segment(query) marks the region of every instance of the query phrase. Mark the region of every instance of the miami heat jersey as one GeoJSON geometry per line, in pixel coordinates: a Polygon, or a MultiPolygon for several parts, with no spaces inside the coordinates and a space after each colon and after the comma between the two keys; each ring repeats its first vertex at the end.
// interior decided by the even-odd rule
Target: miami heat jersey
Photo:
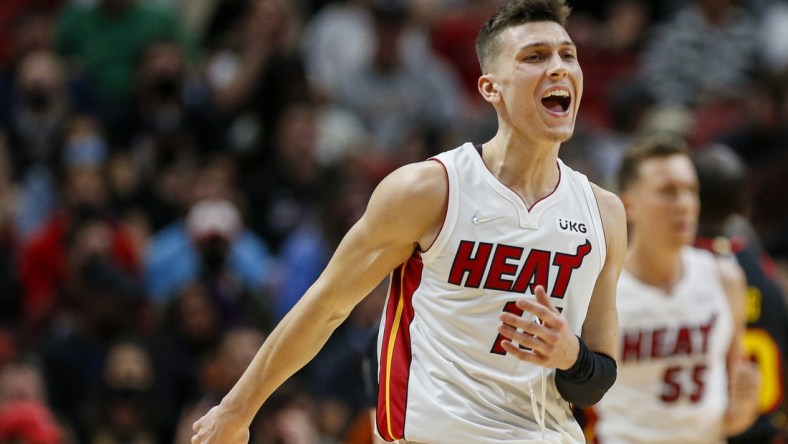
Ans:
{"type": "Polygon", "coordinates": [[[516,298],[533,298],[533,288],[542,284],[575,333],[580,334],[596,279],[605,261],[606,247],[598,206],[587,178],[557,161],[560,179],[554,191],[528,209],[522,198],[495,178],[471,143],[434,157],[444,166],[448,182],[448,202],[442,227],[433,245],[393,271],[379,337],[379,395],[377,427],[383,439],[430,443],[542,443],[542,423],[547,443],[582,443],[585,439],[566,402],[561,399],[554,384],[554,370],[531,365],[506,354],[497,331],[503,311],[531,317],[515,307],[516,298]],[[540,422],[543,402],[546,414],[540,422]]]}
{"type": "Polygon", "coordinates": [[[619,280],[617,294],[617,305],[619,322],[618,376],[614,385],[595,407],[598,418],[596,435],[600,444],[677,443],[719,443],[724,441],[723,418],[728,399],[727,388],[726,357],[733,337],[734,325],[729,303],[713,256],[705,251],[687,247],[682,252],[682,277],[670,294],[641,282],[624,269],[619,280]]]}

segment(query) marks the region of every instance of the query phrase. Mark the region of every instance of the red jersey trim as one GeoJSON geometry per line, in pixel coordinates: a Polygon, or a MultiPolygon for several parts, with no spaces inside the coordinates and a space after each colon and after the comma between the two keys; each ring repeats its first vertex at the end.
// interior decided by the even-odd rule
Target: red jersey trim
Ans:
{"type": "Polygon", "coordinates": [[[448,213],[448,208],[451,195],[451,188],[449,182],[449,176],[447,168],[442,161],[434,157],[427,159],[439,163],[443,167],[444,175],[446,181],[446,185],[447,193],[443,211],[443,216],[440,229],[432,241],[430,245],[425,248],[420,249],[422,253],[426,253],[428,251],[434,246],[436,241],[440,238],[441,233],[444,231],[446,224],[446,220],[448,213]]]}
{"type": "Polygon", "coordinates": [[[384,333],[380,354],[378,406],[377,411],[377,427],[381,437],[388,441],[396,441],[404,438],[404,431],[411,358],[410,326],[414,315],[412,298],[421,281],[423,266],[419,253],[415,253],[410,259],[392,272],[387,309],[385,316],[384,333]]]}

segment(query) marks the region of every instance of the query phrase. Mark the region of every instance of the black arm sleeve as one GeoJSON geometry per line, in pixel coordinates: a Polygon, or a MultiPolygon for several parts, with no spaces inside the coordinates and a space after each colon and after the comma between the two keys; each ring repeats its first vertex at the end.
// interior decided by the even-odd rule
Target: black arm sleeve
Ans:
{"type": "Polygon", "coordinates": [[[585,408],[597,403],[614,383],[617,375],[617,366],[614,359],[604,354],[591,351],[582,339],[578,337],[580,349],[576,363],[568,370],[556,370],[556,385],[559,392],[564,399],[578,407],[585,408]]]}

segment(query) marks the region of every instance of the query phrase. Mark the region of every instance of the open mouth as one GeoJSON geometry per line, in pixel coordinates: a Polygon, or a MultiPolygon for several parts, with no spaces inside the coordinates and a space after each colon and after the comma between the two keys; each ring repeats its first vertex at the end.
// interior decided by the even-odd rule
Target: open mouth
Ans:
{"type": "Polygon", "coordinates": [[[554,90],[546,92],[541,101],[544,107],[553,112],[558,113],[563,113],[567,111],[571,103],[571,98],[568,91],[564,90],[554,90]]]}

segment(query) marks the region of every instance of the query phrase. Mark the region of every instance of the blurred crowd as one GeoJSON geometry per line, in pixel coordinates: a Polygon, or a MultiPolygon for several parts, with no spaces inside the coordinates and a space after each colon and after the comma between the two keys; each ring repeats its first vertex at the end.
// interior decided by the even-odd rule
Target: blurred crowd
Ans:
{"type": "MultiPolygon", "coordinates": [[[[266,336],[318,276],[342,235],[360,216],[375,184],[393,169],[469,141],[486,142],[496,127],[494,110],[475,91],[479,70],[474,48],[476,33],[503,0],[3,0],[0,10],[0,442],[71,443],[189,443],[191,423],[230,389],[266,336]]],[[[584,97],[574,137],[561,148],[564,161],[610,189],[621,153],[639,135],[659,131],[679,134],[698,151],[714,145],[727,145],[746,162],[748,181],[748,235],[772,255],[776,277],[788,270],[788,206],[784,205],[788,172],[788,2],[781,0],[575,0],[569,26],[585,76],[584,97]]],[[[352,313],[321,353],[261,410],[251,433],[255,443],[351,443],[368,441],[369,375],[362,371],[385,299],[385,282],[352,313]]]]}

